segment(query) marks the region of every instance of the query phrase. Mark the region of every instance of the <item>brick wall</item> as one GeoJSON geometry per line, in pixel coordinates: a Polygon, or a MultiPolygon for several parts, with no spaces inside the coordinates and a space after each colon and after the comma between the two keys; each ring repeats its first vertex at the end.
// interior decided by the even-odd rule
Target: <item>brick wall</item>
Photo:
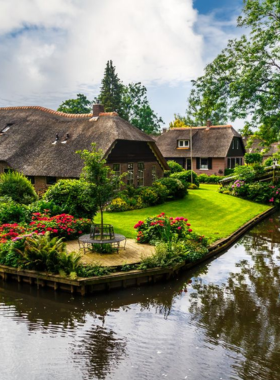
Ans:
{"type": "Polygon", "coordinates": [[[193,169],[197,174],[216,175],[224,175],[224,171],[227,166],[226,165],[226,160],[223,158],[212,158],[212,169],[205,170],[197,169],[196,157],[193,160],[193,169]],[[221,169],[222,173],[218,173],[221,169]]]}
{"type": "MultiPolygon", "coordinates": [[[[144,165],[144,186],[151,186],[153,182],[152,177],[152,171],[154,165],[156,168],[156,177],[158,178],[162,178],[163,176],[163,170],[157,161],[153,161],[155,162],[145,162],[144,165]]],[[[137,163],[134,163],[134,184],[135,188],[137,186],[138,178],[138,167],[137,163]]],[[[127,173],[128,171],[127,163],[122,163],[121,166],[121,173],[127,173]]],[[[107,165],[113,169],[113,164],[109,164],[107,165]]],[[[124,177],[122,182],[126,183],[126,177],[124,177]]]]}

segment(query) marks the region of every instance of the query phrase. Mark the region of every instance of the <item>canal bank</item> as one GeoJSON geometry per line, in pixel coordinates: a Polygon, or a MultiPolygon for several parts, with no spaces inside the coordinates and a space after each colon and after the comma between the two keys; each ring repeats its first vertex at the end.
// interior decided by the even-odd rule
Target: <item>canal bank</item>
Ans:
{"type": "Polygon", "coordinates": [[[224,251],[237,241],[243,234],[264,219],[275,212],[276,208],[271,208],[249,221],[228,237],[218,241],[209,247],[209,253],[199,260],[192,263],[182,263],[170,268],[159,268],[144,270],[135,270],[127,272],[118,272],[107,275],[88,278],[79,278],[74,280],[57,275],[48,274],[35,271],[18,269],[4,266],[0,266],[0,275],[3,281],[14,281],[26,283],[37,288],[46,287],[54,289],[55,291],[59,290],[66,291],[73,293],[78,293],[83,296],[87,294],[93,294],[102,291],[106,291],[134,286],[138,286],[150,283],[155,283],[159,281],[168,281],[182,271],[186,271],[224,251]]]}
{"type": "Polygon", "coordinates": [[[78,294],[57,293],[44,288],[37,289],[26,284],[0,282],[0,336],[2,349],[0,362],[1,380],[92,379],[104,380],[157,379],[165,378],[195,380],[199,379],[248,380],[278,380],[280,376],[279,346],[280,338],[279,324],[280,306],[279,300],[280,284],[280,268],[279,249],[280,245],[279,216],[278,212],[264,220],[243,236],[227,251],[177,276],[166,283],[158,283],[153,286],[134,287],[96,296],[81,298],[78,294]]]}

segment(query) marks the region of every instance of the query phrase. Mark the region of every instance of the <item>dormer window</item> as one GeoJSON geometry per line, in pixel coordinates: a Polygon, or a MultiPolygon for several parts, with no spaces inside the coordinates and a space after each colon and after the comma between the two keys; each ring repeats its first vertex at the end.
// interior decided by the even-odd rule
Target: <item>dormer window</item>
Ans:
{"type": "Polygon", "coordinates": [[[177,148],[189,148],[189,140],[178,140],[177,143],[177,148]]]}
{"type": "Polygon", "coordinates": [[[9,123],[5,125],[7,126],[3,128],[0,132],[1,134],[7,132],[14,123],[9,123]]]}

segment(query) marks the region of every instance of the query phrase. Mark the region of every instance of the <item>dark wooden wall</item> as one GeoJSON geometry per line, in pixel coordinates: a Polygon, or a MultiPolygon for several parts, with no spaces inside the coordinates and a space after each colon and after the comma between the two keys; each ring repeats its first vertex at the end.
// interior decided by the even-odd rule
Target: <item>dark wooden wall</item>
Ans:
{"type": "Polygon", "coordinates": [[[227,155],[227,157],[237,157],[244,156],[245,152],[244,146],[243,143],[242,138],[236,137],[234,137],[235,145],[234,150],[232,147],[232,141],[227,155]],[[237,150],[236,146],[236,143],[237,139],[239,142],[239,146],[237,150]]]}
{"type": "Polygon", "coordinates": [[[119,140],[109,155],[107,159],[107,163],[118,163],[141,162],[150,162],[156,160],[155,156],[152,151],[147,142],[131,141],[124,140],[126,141],[119,140]]]}

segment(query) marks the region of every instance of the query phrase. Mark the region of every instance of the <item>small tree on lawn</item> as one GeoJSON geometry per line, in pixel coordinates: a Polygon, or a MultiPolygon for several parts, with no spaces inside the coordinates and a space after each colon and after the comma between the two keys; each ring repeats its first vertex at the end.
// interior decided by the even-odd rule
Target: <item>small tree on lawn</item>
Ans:
{"type": "Polygon", "coordinates": [[[127,174],[125,172],[121,175],[117,175],[110,167],[106,166],[106,160],[102,158],[104,155],[102,150],[96,148],[96,144],[92,144],[92,151],[85,150],[77,152],[81,157],[85,164],[82,174],[82,178],[87,181],[90,185],[90,189],[92,196],[96,199],[96,203],[100,209],[101,217],[101,239],[103,239],[103,218],[104,208],[106,204],[113,196],[115,192],[120,186],[122,183],[121,179],[127,174]]]}

